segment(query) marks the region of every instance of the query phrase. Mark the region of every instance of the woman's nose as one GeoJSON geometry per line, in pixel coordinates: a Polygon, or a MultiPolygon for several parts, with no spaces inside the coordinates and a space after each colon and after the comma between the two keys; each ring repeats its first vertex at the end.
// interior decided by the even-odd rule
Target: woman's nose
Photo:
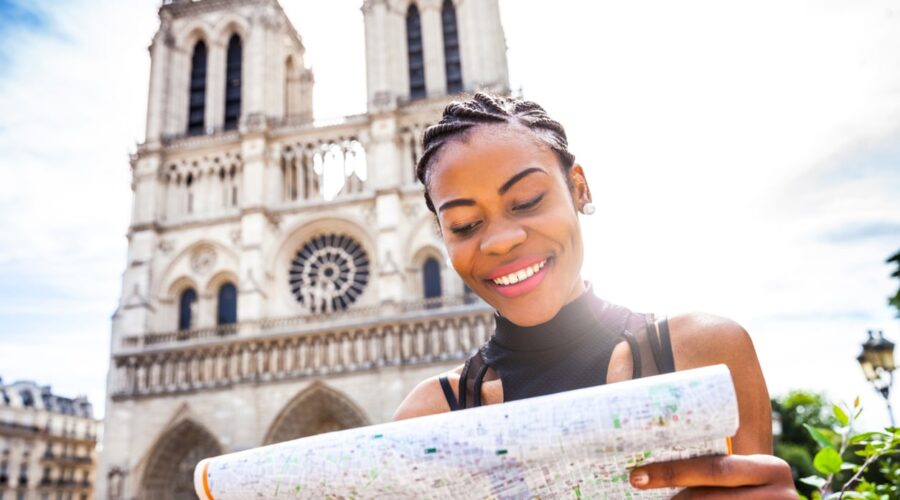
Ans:
{"type": "Polygon", "coordinates": [[[480,249],[483,253],[499,255],[507,253],[520,244],[524,242],[527,236],[525,229],[521,226],[516,224],[500,224],[494,223],[489,226],[483,234],[480,249]]]}

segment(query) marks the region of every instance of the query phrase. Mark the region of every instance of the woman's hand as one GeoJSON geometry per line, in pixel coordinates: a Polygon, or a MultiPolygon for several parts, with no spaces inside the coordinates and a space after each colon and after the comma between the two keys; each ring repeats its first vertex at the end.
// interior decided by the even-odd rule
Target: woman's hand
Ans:
{"type": "Polygon", "coordinates": [[[630,477],[631,484],[638,489],[672,487],[682,487],[687,488],[673,498],[680,500],[689,499],[758,499],[762,500],[797,499],[798,494],[794,486],[790,467],[785,461],[770,455],[731,455],[698,458],[651,464],[632,470],[630,477]]]}

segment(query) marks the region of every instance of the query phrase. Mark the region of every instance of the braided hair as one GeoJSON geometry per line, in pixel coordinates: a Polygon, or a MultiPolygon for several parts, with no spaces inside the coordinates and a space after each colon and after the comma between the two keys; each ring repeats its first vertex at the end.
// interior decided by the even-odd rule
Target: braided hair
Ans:
{"type": "Polygon", "coordinates": [[[450,141],[463,138],[466,132],[479,125],[490,124],[521,124],[529,129],[556,154],[565,173],[574,165],[575,156],[568,151],[567,135],[561,124],[549,117],[544,109],[535,102],[509,97],[494,96],[479,92],[469,100],[452,102],[445,108],[440,122],[427,128],[423,137],[423,153],[416,164],[416,177],[425,187],[424,195],[427,207],[433,213],[437,213],[428,192],[428,168],[440,149],[450,141]]]}

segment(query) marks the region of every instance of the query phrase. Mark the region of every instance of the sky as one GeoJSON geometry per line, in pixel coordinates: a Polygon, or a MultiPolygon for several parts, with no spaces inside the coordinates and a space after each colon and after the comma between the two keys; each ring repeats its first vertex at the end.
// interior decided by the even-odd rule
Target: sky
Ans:
{"type": "MultiPolygon", "coordinates": [[[[795,389],[819,390],[838,401],[862,395],[864,427],[887,423],[883,402],[865,382],[855,358],[869,328],[900,342],[900,326],[886,300],[898,288],[885,259],[900,248],[900,5],[877,1],[649,1],[500,0],[512,86],[541,105],[568,130],[571,150],[585,169],[598,213],[582,219],[587,249],[584,273],[600,296],[637,310],[672,314],[698,310],[734,319],[751,333],[772,395],[795,389]]],[[[102,417],[109,352],[110,319],[119,298],[131,204],[128,155],[143,138],[149,68],[148,46],[158,25],[157,0],[0,0],[0,374],[5,382],[32,379],[67,397],[86,393],[102,417]]],[[[283,0],[284,8],[302,36],[316,78],[315,115],[324,119],[366,111],[363,23],[358,0],[283,0]]]]}

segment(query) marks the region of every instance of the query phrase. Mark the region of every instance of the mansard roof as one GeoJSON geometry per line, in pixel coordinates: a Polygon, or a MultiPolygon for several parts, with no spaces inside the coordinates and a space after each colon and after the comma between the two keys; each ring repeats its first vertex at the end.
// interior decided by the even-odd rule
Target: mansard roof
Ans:
{"type": "Polygon", "coordinates": [[[81,395],[74,398],[63,397],[52,393],[51,386],[39,386],[35,381],[17,381],[10,384],[4,384],[0,378],[0,405],[22,408],[33,408],[61,414],[89,418],[93,418],[93,411],[92,404],[88,401],[86,396],[81,395]]]}

